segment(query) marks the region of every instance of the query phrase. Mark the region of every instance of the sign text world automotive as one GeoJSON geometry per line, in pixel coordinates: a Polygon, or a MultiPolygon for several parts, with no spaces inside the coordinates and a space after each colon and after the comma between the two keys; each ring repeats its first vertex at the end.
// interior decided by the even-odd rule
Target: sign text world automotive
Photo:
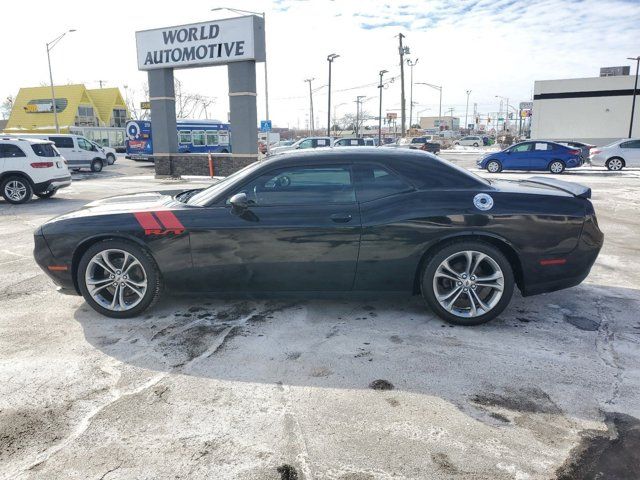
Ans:
{"type": "Polygon", "coordinates": [[[181,68],[225,64],[232,62],[249,60],[264,61],[264,27],[262,18],[254,16],[244,16],[235,18],[142,31],[136,32],[138,67],[141,71],[162,68],[181,68]]]}

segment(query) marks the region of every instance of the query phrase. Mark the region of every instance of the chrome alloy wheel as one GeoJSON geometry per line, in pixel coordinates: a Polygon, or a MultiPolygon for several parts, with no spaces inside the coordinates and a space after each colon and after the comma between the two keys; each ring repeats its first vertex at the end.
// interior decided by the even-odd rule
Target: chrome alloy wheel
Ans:
{"type": "Polygon", "coordinates": [[[497,162],[493,161],[490,161],[487,166],[487,170],[491,173],[496,173],[500,170],[500,166],[497,162]]]}
{"type": "Polygon", "coordinates": [[[18,180],[10,180],[5,186],[4,190],[7,197],[16,202],[19,202],[23,200],[27,194],[27,187],[22,181],[18,180]]]}
{"type": "Polygon", "coordinates": [[[438,302],[447,311],[459,317],[466,318],[473,318],[478,317],[492,310],[501,299],[504,288],[504,275],[497,262],[487,254],[481,252],[468,250],[452,254],[440,263],[433,278],[433,291],[438,302]]]}
{"type": "Polygon", "coordinates": [[[618,171],[622,169],[623,165],[621,160],[617,158],[613,158],[615,159],[611,159],[607,162],[607,166],[609,170],[614,171],[618,171]]]}
{"type": "Polygon", "coordinates": [[[132,309],[142,301],[147,290],[147,275],[143,266],[137,258],[128,252],[118,249],[106,249],[93,256],[87,266],[85,273],[85,281],[87,289],[92,298],[101,306],[112,311],[124,311],[132,309]]]}
{"type": "Polygon", "coordinates": [[[552,173],[561,173],[564,169],[564,167],[562,163],[558,161],[555,161],[551,164],[550,169],[552,173]]]}

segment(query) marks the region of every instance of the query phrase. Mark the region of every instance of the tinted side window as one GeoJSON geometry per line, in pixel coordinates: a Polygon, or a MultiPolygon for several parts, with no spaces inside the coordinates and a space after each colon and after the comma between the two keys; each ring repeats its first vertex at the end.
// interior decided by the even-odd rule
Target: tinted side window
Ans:
{"type": "Polygon", "coordinates": [[[357,197],[359,202],[365,202],[412,190],[414,188],[397,175],[380,166],[372,165],[356,165],[354,168],[354,173],[356,180],[357,197]]]}
{"type": "Polygon", "coordinates": [[[631,140],[633,141],[628,141],[620,144],[620,148],[640,148],[640,141],[638,140],[631,140]]]}
{"type": "Polygon", "coordinates": [[[25,153],[17,146],[12,144],[5,144],[1,146],[2,150],[0,152],[1,157],[9,158],[22,157],[26,157],[25,153]]]}
{"type": "Polygon", "coordinates": [[[58,148],[66,148],[73,149],[74,147],[73,139],[70,137],[49,137],[49,140],[54,142],[55,146],[58,148]]]}
{"type": "Polygon", "coordinates": [[[388,158],[389,165],[393,165],[393,169],[401,175],[405,181],[410,181],[417,189],[444,188],[456,189],[477,187],[482,182],[476,179],[469,173],[461,167],[441,161],[428,155],[421,155],[418,157],[408,156],[400,160],[392,157],[388,158]]]}
{"type": "Polygon", "coordinates": [[[350,167],[346,166],[301,166],[281,169],[264,174],[253,180],[241,188],[238,192],[244,192],[253,204],[259,206],[292,205],[314,205],[356,202],[350,167]]]}

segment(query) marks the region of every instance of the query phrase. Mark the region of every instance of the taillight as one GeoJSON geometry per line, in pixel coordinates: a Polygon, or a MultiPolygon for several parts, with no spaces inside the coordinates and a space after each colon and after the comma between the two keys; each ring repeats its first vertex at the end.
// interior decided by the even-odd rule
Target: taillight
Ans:
{"type": "Polygon", "coordinates": [[[597,149],[592,149],[594,150],[590,150],[590,154],[593,155],[602,153],[601,152],[601,150],[597,149]]]}
{"type": "Polygon", "coordinates": [[[570,150],[569,153],[573,155],[577,155],[581,154],[581,150],[570,150]]]}
{"type": "Polygon", "coordinates": [[[31,163],[31,167],[34,168],[48,168],[53,167],[54,163],[52,162],[34,162],[36,163],[31,163]]]}

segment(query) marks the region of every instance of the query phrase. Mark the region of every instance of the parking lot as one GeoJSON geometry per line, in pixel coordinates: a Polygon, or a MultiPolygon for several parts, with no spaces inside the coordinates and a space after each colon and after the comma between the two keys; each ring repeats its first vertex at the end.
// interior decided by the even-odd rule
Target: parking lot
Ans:
{"type": "MultiPolygon", "coordinates": [[[[206,180],[154,180],[152,166],[120,159],[101,174],[76,174],[72,186],[53,198],[15,206],[0,202],[0,479],[96,478],[299,479],[570,479],[596,478],[594,472],[606,472],[603,478],[636,479],[640,448],[640,273],[637,248],[640,243],[640,169],[613,172],[587,167],[568,171],[557,178],[590,185],[605,244],[588,279],[576,288],[523,299],[517,291],[510,306],[499,318],[477,328],[454,327],[433,316],[420,298],[394,299],[367,298],[258,300],[167,297],[141,318],[120,320],[98,316],[81,298],[60,295],[32,258],[33,230],[45,220],[109,195],[204,185],[206,180]]],[[[478,157],[443,152],[442,157],[470,168],[478,157]]],[[[525,178],[534,174],[501,173],[500,178],[525,178]]]]}

